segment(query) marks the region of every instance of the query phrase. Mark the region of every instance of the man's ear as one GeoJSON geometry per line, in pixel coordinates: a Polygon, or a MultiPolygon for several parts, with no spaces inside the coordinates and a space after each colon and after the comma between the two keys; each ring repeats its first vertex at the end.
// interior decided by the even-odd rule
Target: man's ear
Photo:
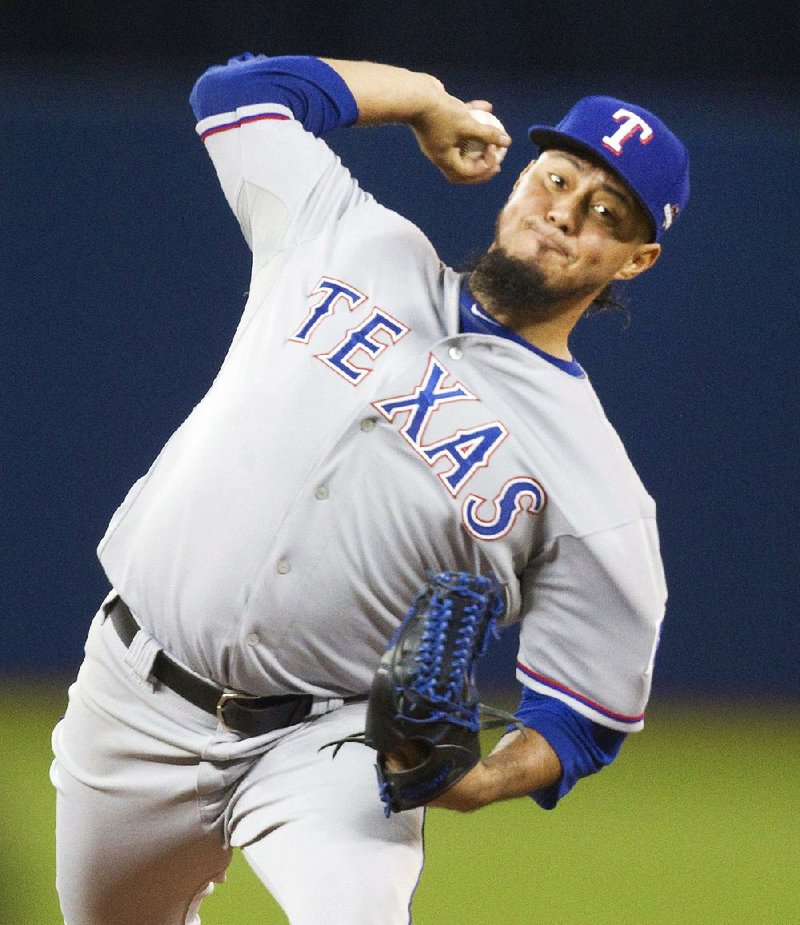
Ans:
{"type": "Polygon", "coordinates": [[[615,275],[614,279],[623,280],[629,280],[634,278],[652,267],[660,256],[661,250],[661,244],[653,242],[638,245],[625,263],[615,275]]]}

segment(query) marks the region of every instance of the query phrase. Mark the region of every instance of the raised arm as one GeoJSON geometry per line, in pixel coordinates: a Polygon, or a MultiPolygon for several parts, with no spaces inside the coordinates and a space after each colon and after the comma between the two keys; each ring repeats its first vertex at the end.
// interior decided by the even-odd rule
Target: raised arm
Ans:
{"type": "Polygon", "coordinates": [[[491,104],[482,100],[465,103],[449,94],[438,79],[430,75],[383,64],[323,59],[345,81],[357,104],[359,113],[358,123],[365,125],[400,123],[409,125],[414,132],[422,153],[453,183],[481,183],[490,179],[501,169],[491,148],[478,160],[465,157],[461,148],[467,140],[476,139],[486,144],[506,148],[512,139],[496,127],[479,123],[470,115],[469,109],[491,110],[491,104]]]}
{"type": "Polygon", "coordinates": [[[227,199],[242,228],[246,240],[262,262],[278,247],[286,247],[285,233],[290,229],[296,241],[313,233],[329,218],[334,220],[355,200],[355,184],[326,145],[316,144],[311,136],[322,138],[335,129],[359,122],[363,124],[406,123],[415,133],[422,151],[452,182],[475,183],[489,181],[499,169],[494,151],[489,149],[483,158],[471,159],[460,152],[463,144],[472,138],[504,148],[511,140],[495,127],[479,123],[469,114],[469,108],[492,109],[485,100],[466,104],[448,94],[436,77],[399,68],[367,62],[326,61],[308,56],[270,57],[245,53],[202,73],[189,98],[197,120],[197,131],[207,147],[227,199]],[[307,209],[311,189],[315,189],[312,211],[307,209]]]}

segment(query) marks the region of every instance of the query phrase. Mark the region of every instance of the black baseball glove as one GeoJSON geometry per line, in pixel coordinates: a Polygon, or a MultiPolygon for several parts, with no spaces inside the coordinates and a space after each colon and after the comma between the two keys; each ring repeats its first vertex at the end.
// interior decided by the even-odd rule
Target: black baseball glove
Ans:
{"type": "Polygon", "coordinates": [[[376,749],[380,795],[387,815],[427,804],[448,790],[480,761],[479,730],[517,721],[508,714],[478,704],[475,677],[476,664],[487,648],[490,632],[505,610],[504,595],[494,579],[463,572],[428,574],[428,583],[419,591],[409,612],[392,638],[375,675],[369,695],[365,732],[336,744],[338,748],[347,741],[360,742],[376,749]],[[388,753],[414,754],[419,762],[404,770],[392,770],[387,764],[388,753]]]}

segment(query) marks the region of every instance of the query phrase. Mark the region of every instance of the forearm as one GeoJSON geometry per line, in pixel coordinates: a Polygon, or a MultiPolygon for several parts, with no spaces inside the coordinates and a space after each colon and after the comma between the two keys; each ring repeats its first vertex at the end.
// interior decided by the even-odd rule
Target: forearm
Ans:
{"type": "Polygon", "coordinates": [[[442,105],[449,97],[441,81],[431,75],[385,64],[362,61],[347,61],[323,58],[324,62],[337,72],[347,85],[356,101],[359,111],[359,124],[376,124],[395,123],[414,124],[427,112],[442,105]]]}
{"type": "Polygon", "coordinates": [[[400,123],[409,125],[413,130],[422,153],[453,183],[480,183],[491,179],[500,169],[497,153],[500,148],[507,148],[512,139],[499,127],[480,123],[471,116],[470,109],[491,109],[491,104],[485,101],[474,101],[468,104],[449,94],[438,79],[428,74],[376,63],[321,59],[345,82],[358,107],[360,124],[400,123]],[[482,156],[476,158],[465,155],[465,145],[474,139],[486,146],[482,156]]]}
{"type": "Polygon", "coordinates": [[[551,786],[559,780],[562,770],[558,756],[543,737],[533,729],[525,728],[510,733],[502,738],[494,750],[453,787],[430,805],[466,812],[500,801],[523,796],[551,786]]]}

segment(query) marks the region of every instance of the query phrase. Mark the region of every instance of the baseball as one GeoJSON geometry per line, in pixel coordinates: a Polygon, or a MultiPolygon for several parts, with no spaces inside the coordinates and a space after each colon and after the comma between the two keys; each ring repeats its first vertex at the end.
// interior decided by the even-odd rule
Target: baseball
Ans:
{"type": "MultiPolygon", "coordinates": [[[[476,160],[483,156],[487,146],[475,138],[464,142],[461,148],[461,152],[464,157],[476,160]]],[[[478,109],[473,109],[469,112],[475,120],[482,123],[493,125],[505,132],[505,129],[499,119],[490,112],[478,109]]],[[[506,154],[507,150],[505,147],[490,145],[494,150],[498,164],[502,161],[506,154]]]]}

